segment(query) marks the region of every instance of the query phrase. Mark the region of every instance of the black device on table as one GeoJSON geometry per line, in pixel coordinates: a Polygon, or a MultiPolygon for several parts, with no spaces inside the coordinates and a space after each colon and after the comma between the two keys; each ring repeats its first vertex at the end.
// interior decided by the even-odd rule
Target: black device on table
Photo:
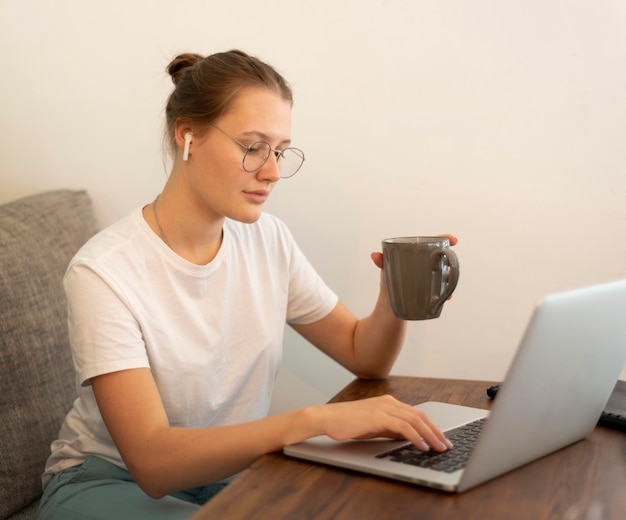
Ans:
{"type": "MultiPolygon", "coordinates": [[[[609,400],[598,421],[598,425],[626,431],[626,381],[618,380],[609,400]]],[[[496,384],[487,388],[487,396],[491,399],[495,398],[499,389],[500,385],[496,384]]]]}

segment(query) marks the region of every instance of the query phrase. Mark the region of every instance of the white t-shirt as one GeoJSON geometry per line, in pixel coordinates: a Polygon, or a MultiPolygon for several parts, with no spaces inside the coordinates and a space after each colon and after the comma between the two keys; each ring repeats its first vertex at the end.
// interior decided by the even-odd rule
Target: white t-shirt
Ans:
{"type": "Polygon", "coordinates": [[[328,288],[303,255],[283,222],[265,213],[255,224],[244,224],[226,219],[224,226],[222,246],[213,261],[203,266],[192,264],[171,251],[145,222],[140,207],[127,217],[96,235],[78,252],[69,265],[64,281],[69,304],[69,329],[79,394],[66,418],[47,462],[44,485],[55,472],[80,464],[89,455],[95,455],[120,466],[125,466],[102,420],[90,384],[90,378],[106,373],[149,366],[155,380],[171,426],[196,427],[235,424],[264,417],[268,411],[274,382],[280,365],[285,322],[310,323],[325,317],[337,304],[337,296],[328,288]]]}

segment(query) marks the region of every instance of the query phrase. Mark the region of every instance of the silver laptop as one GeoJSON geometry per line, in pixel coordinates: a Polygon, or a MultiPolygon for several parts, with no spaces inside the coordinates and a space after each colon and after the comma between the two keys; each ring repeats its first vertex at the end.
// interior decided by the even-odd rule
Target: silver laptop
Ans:
{"type": "Polygon", "coordinates": [[[457,466],[434,458],[440,456],[434,452],[414,454],[406,441],[375,440],[338,442],[324,436],[315,437],[302,443],[285,447],[283,452],[290,456],[453,492],[461,492],[587,437],[593,430],[626,362],[626,280],[546,296],[535,308],[521,343],[490,411],[438,402],[425,402],[415,407],[423,410],[451,439],[456,446],[448,454],[457,458],[457,466]],[[463,439],[476,430],[480,432],[476,440],[469,439],[468,457],[463,457],[460,448],[463,439]],[[455,432],[465,432],[459,437],[455,432]]]}

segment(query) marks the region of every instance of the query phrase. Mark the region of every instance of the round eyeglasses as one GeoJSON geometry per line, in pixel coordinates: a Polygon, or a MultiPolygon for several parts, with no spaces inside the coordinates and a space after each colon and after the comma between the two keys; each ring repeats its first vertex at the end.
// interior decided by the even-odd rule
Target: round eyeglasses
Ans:
{"type": "Polygon", "coordinates": [[[273,152],[280,172],[280,178],[289,178],[294,176],[300,169],[305,159],[304,152],[297,148],[289,147],[282,150],[272,149],[269,143],[262,141],[255,142],[248,146],[245,145],[217,125],[210,123],[210,125],[217,129],[245,150],[242,162],[242,166],[245,171],[249,173],[254,173],[261,169],[273,152]]]}

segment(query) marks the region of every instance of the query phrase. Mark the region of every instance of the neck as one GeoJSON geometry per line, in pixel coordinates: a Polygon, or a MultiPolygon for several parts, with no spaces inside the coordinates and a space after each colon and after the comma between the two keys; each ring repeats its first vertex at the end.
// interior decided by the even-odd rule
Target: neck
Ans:
{"type": "Polygon", "coordinates": [[[214,259],[221,246],[223,235],[223,218],[218,222],[207,222],[194,213],[190,205],[168,203],[168,196],[164,193],[157,196],[151,205],[145,207],[143,212],[144,218],[151,228],[171,250],[192,263],[199,265],[205,265],[214,259]]]}

